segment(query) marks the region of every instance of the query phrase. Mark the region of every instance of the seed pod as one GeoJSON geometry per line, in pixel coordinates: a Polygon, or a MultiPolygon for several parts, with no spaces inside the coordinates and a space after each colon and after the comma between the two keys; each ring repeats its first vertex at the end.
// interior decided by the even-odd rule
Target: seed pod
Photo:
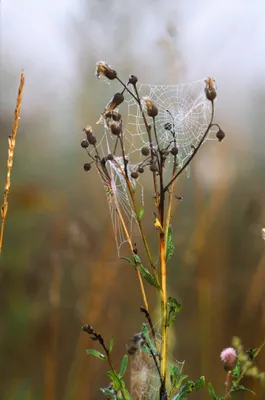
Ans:
{"type": "Polygon", "coordinates": [[[129,81],[129,83],[134,85],[138,82],[138,78],[136,76],[132,75],[130,75],[128,83],[129,81]]]}
{"type": "Polygon", "coordinates": [[[107,159],[108,160],[112,161],[113,159],[114,161],[114,158],[112,154],[108,154],[107,159]]]}
{"type": "Polygon", "coordinates": [[[205,90],[206,97],[208,100],[213,101],[215,99],[217,94],[216,95],[215,81],[214,79],[209,77],[205,81],[206,85],[205,90]]]}
{"type": "Polygon", "coordinates": [[[88,137],[88,141],[91,145],[95,145],[97,141],[96,137],[93,135],[89,136],[88,137]]]}
{"type": "Polygon", "coordinates": [[[133,172],[132,171],[131,176],[133,179],[137,179],[139,175],[138,174],[137,172],[133,172]]]}
{"type": "Polygon", "coordinates": [[[81,147],[83,148],[87,148],[89,145],[89,143],[87,139],[83,139],[81,142],[81,147]]]}
{"type": "Polygon", "coordinates": [[[150,166],[150,171],[155,172],[159,171],[158,170],[156,163],[152,163],[150,166]]]}
{"type": "Polygon", "coordinates": [[[145,101],[147,109],[147,112],[148,116],[152,117],[152,118],[156,117],[158,113],[158,109],[157,108],[153,103],[148,97],[144,97],[143,100],[145,101]]]}
{"type": "Polygon", "coordinates": [[[171,150],[171,154],[175,156],[178,154],[178,148],[177,147],[173,147],[171,150]]]}
{"type": "Polygon", "coordinates": [[[144,147],[141,149],[142,155],[147,156],[149,155],[150,151],[148,147],[144,147]]]}
{"type": "Polygon", "coordinates": [[[110,129],[112,134],[116,136],[119,136],[121,133],[121,128],[120,124],[116,122],[112,122],[110,125],[110,129]]]}
{"type": "Polygon", "coordinates": [[[143,167],[139,167],[138,170],[139,173],[144,173],[144,168],[143,167]]]}
{"type": "Polygon", "coordinates": [[[225,134],[220,128],[216,134],[216,137],[219,141],[220,142],[225,138],[225,134]]]}
{"type": "Polygon", "coordinates": [[[96,67],[96,74],[99,79],[102,76],[104,76],[110,80],[112,80],[116,78],[117,76],[117,72],[110,67],[106,62],[103,61],[97,62],[96,67]]]}
{"type": "Polygon", "coordinates": [[[86,172],[90,170],[91,168],[91,164],[89,163],[85,163],[83,167],[86,172]]]}

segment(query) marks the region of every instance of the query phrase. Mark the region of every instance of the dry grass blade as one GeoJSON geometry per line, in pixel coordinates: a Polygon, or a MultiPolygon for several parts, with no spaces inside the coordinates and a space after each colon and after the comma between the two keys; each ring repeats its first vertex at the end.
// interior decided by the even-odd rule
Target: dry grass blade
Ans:
{"type": "Polygon", "coordinates": [[[4,199],[3,204],[1,207],[1,220],[0,243],[0,257],[2,252],[5,222],[8,209],[8,197],[10,189],[11,181],[11,174],[13,163],[14,153],[19,122],[21,107],[22,99],[22,95],[24,84],[24,71],[21,72],[20,82],[17,99],[16,106],[14,113],[14,120],[13,124],[12,133],[10,137],[9,135],[8,142],[8,151],[7,170],[7,174],[5,186],[4,191],[4,199]]]}

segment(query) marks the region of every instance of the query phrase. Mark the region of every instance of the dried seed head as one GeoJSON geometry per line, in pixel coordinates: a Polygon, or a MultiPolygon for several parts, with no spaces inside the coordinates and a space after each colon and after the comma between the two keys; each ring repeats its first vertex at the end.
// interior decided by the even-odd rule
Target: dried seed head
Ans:
{"type": "Polygon", "coordinates": [[[216,137],[219,141],[220,142],[225,138],[225,134],[220,128],[216,134],[216,137]]]}
{"type": "Polygon", "coordinates": [[[115,111],[113,111],[112,114],[112,119],[115,121],[120,121],[121,119],[121,114],[115,111]]]}
{"type": "Polygon", "coordinates": [[[149,155],[150,151],[148,147],[143,147],[141,150],[142,155],[147,156],[149,155]]]}
{"type": "Polygon", "coordinates": [[[129,83],[134,85],[138,82],[138,78],[136,76],[132,75],[130,75],[128,83],[129,81],[129,83]]]}
{"type": "Polygon", "coordinates": [[[85,133],[87,137],[87,138],[93,135],[93,131],[91,126],[89,125],[87,126],[82,130],[85,132],[85,133]]]}
{"type": "Polygon", "coordinates": [[[114,158],[112,154],[108,154],[107,159],[108,160],[112,161],[113,159],[114,161],[114,158]]]}
{"type": "Polygon", "coordinates": [[[165,124],[164,127],[165,130],[171,130],[172,128],[172,124],[168,122],[168,123],[165,124]]]}
{"type": "Polygon", "coordinates": [[[159,171],[158,170],[156,163],[152,163],[150,166],[150,171],[155,172],[159,171]]]}
{"type": "Polygon", "coordinates": [[[112,122],[110,125],[110,129],[112,134],[116,136],[119,136],[121,133],[121,128],[120,124],[116,122],[112,122]]]}
{"type": "Polygon", "coordinates": [[[91,168],[91,164],[89,163],[85,163],[83,167],[85,171],[89,171],[91,168]]]}
{"type": "Polygon", "coordinates": [[[89,145],[89,143],[87,139],[83,139],[81,142],[81,147],[83,148],[87,148],[89,145]]]}
{"type": "Polygon", "coordinates": [[[99,79],[102,76],[106,77],[107,79],[112,80],[116,78],[117,76],[117,72],[110,67],[106,62],[103,61],[97,62],[96,67],[96,74],[99,79]]]}
{"type": "Polygon", "coordinates": [[[88,135],[88,139],[87,137],[89,143],[92,145],[95,145],[97,141],[96,137],[93,135],[89,136],[88,135]]]}
{"type": "Polygon", "coordinates": [[[124,101],[124,97],[123,93],[119,93],[114,94],[112,98],[108,104],[105,110],[105,112],[112,111],[120,105],[124,101]]]}
{"type": "Polygon", "coordinates": [[[144,173],[144,168],[143,167],[139,167],[138,170],[139,173],[144,173]]]}
{"type": "Polygon", "coordinates": [[[178,148],[177,147],[173,147],[171,150],[171,154],[175,156],[178,154],[178,148]]]}
{"type": "Polygon", "coordinates": [[[216,95],[215,80],[212,78],[208,77],[205,81],[206,84],[205,89],[206,98],[211,101],[213,101],[216,97],[217,93],[216,95]]]}
{"type": "Polygon", "coordinates": [[[138,174],[137,172],[133,172],[132,171],[131,176],[133,179],[137,179],[139,175],[138,174]]]}
{"type": "Polygon", "coordinates": [[[143,97],[143,101],[144,100],[146,104],[147,112],[148,116],[152,117],[152,118],[156,117],[158,113],[158,109],[157,108],[153,103],[148,97],[143,97]]]}

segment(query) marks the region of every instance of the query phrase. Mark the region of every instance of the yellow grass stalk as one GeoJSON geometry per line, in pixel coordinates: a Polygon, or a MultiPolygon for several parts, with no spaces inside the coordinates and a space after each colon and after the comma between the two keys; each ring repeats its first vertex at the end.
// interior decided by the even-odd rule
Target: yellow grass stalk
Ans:
{"type": "Polygon", "coordinates": [[[14,151],[15,149],[16,139],[19,123],[21,107],[22,99],[22,95],[24,84],[24,71],[21,72],[20,82],[17,99],[16,106],[14,113],[14,120],[13,124],[12,133],[10,137],[9,135],[8,142],[8,151],[7,170],[7,174],[4,192],[4,199],[3,204],[1,207],[1,220],[0,243],[0,256],[1,256],[3,244],[3,240],[5,223],[6,218],[8,209],[8,197],[10,189],[11,183],[11,173],[13,165],[14,151]]]}

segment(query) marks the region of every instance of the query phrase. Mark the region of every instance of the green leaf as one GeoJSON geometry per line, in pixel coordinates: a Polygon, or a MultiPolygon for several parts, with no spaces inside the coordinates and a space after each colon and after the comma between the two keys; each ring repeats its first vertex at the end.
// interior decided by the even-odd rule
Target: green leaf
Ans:
{"type": "Polygon", "coordinates": [[[173,243],[173,230],[171,224],[168,229],[167,244],[166,255],[166,259],[167,261],[172,257],[174,253],[175,247],[173,243]]]}
{"type": "Polygon", "coordinates": [[[220,400],[223,399],[217,396],[216,395],[213,387],[211,383],[208,383],[208,391],[212,399],[213,400],[220,400]]]}
{"type": "Polygon", "coordinates": [[[117,397],[113,389],[107,388],[100,388],[100,390],[104,395],[107,399],[112,400],[116,400],[117,398],[117,397]]]}
{"type": "Polygon", "coordinates": [[[255,394],[256,393],[251,390],[247,388],[242,385],[236,385],[234,381],[233,383],[233,387],[232,385],[231,392],[234,393],[232,392],[237,392],[244,391],[252,393],[254,396],[255,394]]]}
{"type": "Polygon", "coordinates": [[[123,385],[122,386],[122,381],[118,375],[112,371],[108,371],[107,374],[111,380],[113,385],[113,389],[115,390],[119,390],[122,389],[123,385]]]}
{"type": "Polygon", "coordinates": [[[130,258],[126,257],[120,257],[120,259],[126,260],[128,263],[134,266],[134,263],[130,258]]]}
{"type": "Polygon", "coordinates": [[[141,274],[146,281],[151,285],[157,288],[158,289],[160,289],[160,287],[157,283],[155,279],[147,269],[143,266],[139,257],[140,256],[134,255],[135,263],[141,274]]]}
{"type": "Polygon", "coordinates": [[[172,398],[172,400],[183,400],[187,397],[185,396],[190,393],[203,387],[205,382],[205,378],[202,376],[199,380],[195,382],[191,381],[187,381],[183,386],[181,386],[179,393],[172,398]]]}
{"type": "Polygon", "coordinates": [[[138,221],[141,221],[143,217],[144,213],[144,208],[142,207],[138,212],[137,218],[138,216],[138,221]]]}
{"type": "Polygon", "coordinates": [[[110,353],[111,353],[113,349],[114,339],[114,338],[115,337],[111,336],[109,344],[109,350],[108,348],[109,352],[110,353]]]}
{"type": "Polygon", "coordinates": [[[106,358],[106,356],[100,352],[96,350],[92,349],[86,349],[86,353],[89,355],[92,355],[100,359],[105,360],[106,358]]]}
{"type": "Polygon", "coordinates": [[[119,377],[122,378],[126,371],[126,370],[128,363],[128,356],[127,354],[123,356],[121,363],[120,371],[119,372],[119,377]]]}
{"type": "Polygon", "coordinates": [[[123,394],[124,392],[125,398],[123,399],[127,400],[131,400],[131,397],[127,389],[123,389],[123,394]]]}
{"type": "Polygon", "coordinates": [[[168,298],[167,305],[168,312],[167,319],[167,324],[165,324],[169,327],[172,323],[174,323],[176,319],[176,315],[181,309],[182,308],[181,303],[180,303],[173,297],[169,296],[168,298]]]}
{"type": "Polygon", "coordinates": [[[241,365],[239,360],[238,359],[236,365],[232,371],[232,374],[233,378],[238,379],[240,377],[241,371],[241,365]]]}

